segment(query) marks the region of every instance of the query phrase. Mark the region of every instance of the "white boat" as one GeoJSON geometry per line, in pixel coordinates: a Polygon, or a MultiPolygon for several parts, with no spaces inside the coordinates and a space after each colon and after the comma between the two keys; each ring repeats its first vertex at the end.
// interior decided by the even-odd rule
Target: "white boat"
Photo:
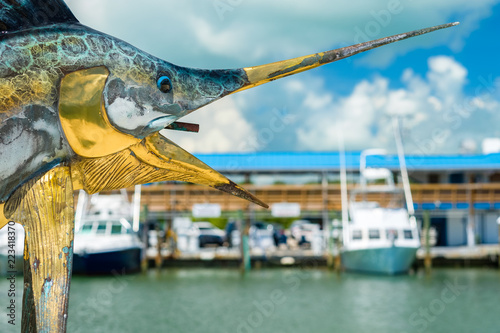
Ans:
{"type": "Polygon", "coordinates": [[[396,203],[398,198],[403,195],[402,190],[388,187],[384,188],[379,187],[365,190],[353,191],[349,208],[350,220],[345,228],[342,251],[342,261],[344,268],[348,270],[387,274],[395,274],[407,272],[414,261],[420,244],[417,227],[414,217],[409,215],[407,209],[391,205],[382,207],[378,202],[370,201],[357,201],[357,197],[383,193],[396,199],[391,203],[396,203]]]}
{"type": "Polygon", "coordinates": [[[341,259],[345,270],[394,275],[407,272],[416,258],[416,253],[420,245],[416,220],[414,216],[412,199],[401,146],[396,135],[404,188],[399,188],[394,185],[392,173],[389,169],[377,168],[370,168],[366,166],[366,157],[370,155],[380,155],[385,153],[379,150],[371,150],[362,152],[360,159],[360,187],[352,191],[348,206],[350,219],[347,219],[347,211],[343,215],[343,243],[341,251],[341,259]],[[371,185],[370,182],[384,180],[384,185],[371,185]],[[373,198],[384,198],[384,202],[376,202],[373,198]]]}
{"type": "Polygon", "coordinates": [[[74,246],[73,272],[85,274],[105,274],[140,271],[144,247],[137,234],[133,229],[132,222],[132,210],[131,205],[127,199],[126,192],[119,195],[95,195],[91,197],[90,207],[82,216],[77,218],[74,246]]]}

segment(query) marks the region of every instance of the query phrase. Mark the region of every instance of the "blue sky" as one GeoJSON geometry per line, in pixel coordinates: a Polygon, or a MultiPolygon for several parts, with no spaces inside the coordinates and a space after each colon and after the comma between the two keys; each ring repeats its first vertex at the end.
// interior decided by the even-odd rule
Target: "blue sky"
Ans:
{"type": "Polygon", "coordinates": [[[395,147],[390,119],[395,116],[402,118],[406,152],[426,155],[460,153],[465,142],[469,150],[481,152],[481,143],[485,138],[500,137],[500,68],[498,64],[499,42],[500,5],[498,0],[442,0],[336,1],[320,0],[296,1],[234,0],[184,1],[158,0],[67,0],[68,4],[82,23],[125,40],[146,51],[178,65],[203,68],[231,68],[257,65],[349,45],[357,42],[459,20],[462,25],[384,47],[304,73],[228,97],[194,113],[183,119],[201,124],[200,134],[164,132],[164,134],[191,152],[338,150],[338,131],[343,133],[346,149],[357,150],[377,147],[394,151],[395,147]]]}

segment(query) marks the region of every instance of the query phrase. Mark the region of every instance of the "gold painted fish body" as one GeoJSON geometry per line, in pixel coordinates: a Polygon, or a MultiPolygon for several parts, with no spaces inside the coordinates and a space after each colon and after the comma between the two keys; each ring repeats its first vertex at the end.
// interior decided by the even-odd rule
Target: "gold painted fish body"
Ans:
{"type": "Polygon", "coordinates": [[[150,55],[125,42],[87,27],[79,23],[62,0],[0,0],[0,203],[6,201],[19,186],[60,164],[70,165],[74,187],[93,193],[107,189],[116,189],[136,184],[165,180],[179,180],[208,185],[244,198],[261,205],[265,204],[158,133],[162,129],[195,110],[229,94],[329,63],[383,45],[454,25],[453,23],[389,37],[348,47],[266,65],[237,69],[208,70],[180,67],[150,55]]]}
{"type": "Polygon", "coordinates": [[[124,42],[75,23],[34,29],[8,34],[0,39],[0,108],[1,126],[0,159],[5,162],[0,163],[0,200],[5,201],[16,186],[58,164],[83,156],[89,158],[102,157],[118,151],[109,151],[108,147],[125,137],[126,148],[132,143],[138,143],[149,135],[157,132],[189,112],[241,87],[244,83],[244,70],[215,71],[191,70],[172,65],[143,52],[124,42]],[[109,136],[89,149],[83,142],[92,141],[98,133],[90,130],[78,107],[65,114],[65,120],[81,119],[78,142],[68,143],[67,139],[73,134],[62,129],[60,118],[60,104],[61,82],[68,74],[98,68],[106,69],[99,76],[104,79],[97,88],[93,82],[87,84],[81,94],[100,93],[99,100],[103,105],[103,110],[98,106],[93,112],[98,115],[102,110],[105,114],[109,131],[124,134],[119,138],[109,136]],[[170,91],[165,92],[160,89],[158,79],[166,77],[172,85],[170,91]]]}

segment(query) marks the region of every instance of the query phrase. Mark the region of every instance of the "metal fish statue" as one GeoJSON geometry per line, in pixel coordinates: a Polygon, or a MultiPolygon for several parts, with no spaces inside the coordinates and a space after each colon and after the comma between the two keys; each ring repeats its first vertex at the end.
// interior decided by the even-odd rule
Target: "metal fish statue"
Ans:
{"type": "Polygon", "coordinates": [[[136,184],[166,180],[178,180],[207,185],[244,198],[263,206],[267,205],[158,133],[163,128],[175,126],[178,119],[224,96],[354,55],[379,46],[455,25],[451,23],[384,38],[339,49],[261,66],[236,69],[208,70],[180,67],[150,55],[123,41],[80,24],[62,0],[0,0],[0,193],[0,203],[8,200],[14,190],[31,178],[40,176],[55,166],[64,163],[71,164],[74,189],[83,188],[89,193],[126,187],[136,184]]]}
{"type": "Polygon", "coordinates": [[[180,67],[150,55],[125,42],[80,24],[62,0],[0,0],[0,229],[10,220],[23,223],[26,233],[26,245],[24,253],[24,290],[22,332],[66,332],[68,295],[72,264],[73,228],[73,190],[82,189],[91,194],[104,190],[118,189],[137,184],[168,180],[178,180],[207,185],[238,196],[265,207],[267,205],[160,134],[163,128],[190,130],[197,127],[177,122],[182,117],[224,96],[345,58],[364,51],[397,41],[456,25],[452,23],[401,34],[334,50],[260,66],[236,69],[207,70],[180,67]]]}

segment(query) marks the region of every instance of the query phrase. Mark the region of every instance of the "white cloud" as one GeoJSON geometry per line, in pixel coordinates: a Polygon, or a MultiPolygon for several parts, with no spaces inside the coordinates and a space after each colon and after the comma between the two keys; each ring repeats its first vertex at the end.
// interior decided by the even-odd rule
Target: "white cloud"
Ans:
{"type": "MultiPolygon", "coordinates": [[[[174,63],[191,67],[214,68],[240,67],[269,62],[352,44],[364,36],[374,38],[456,20],[462,21],[460,26],[384,47],[354,58],[354,64],[375,67],[388,66],[396,56],[418,49],[447,46],[458,52],[463,47],[464,41],[478,27],[480,20],[487,16],[498,0],[425,0],[419,1],[403,0],[348,2],[342,3],[326,0],[292,2],[284,0],[222,1],[235,4],[220,17],[214,5],[217,1],[111,0],[66,0],[77,16],[85,24],[123,39],[151,53],[174,63]],[[384,19],[383,15],[394,3],[399,3],[398,12],[384,19]]],[[[499,122],[500,78],[485,77],[486,84],[473,96],[464,95],[464,87],[467,83],[467,69],[449,57],[431,57],[427,74],[422,77],[409,68],[403,72],[397,89],[390,87],[398,79],[382,77],[374,77],[353,84],[352,91],[341,96],[335,95],[316,71],[240,93],[202,109],[182,120],[201,123],[201,132],[197,134],[169,132],[165,133],[189,151],[212,152],[259,149],[274,150],[337,150],[337,124],[344,129],[347,149],[365,149],[373,146],[393,148],[390,118],[395,115],[404,117],[407,151],[428,153],[457,152],[460,140],[500,135],[492,126],[499,122]],[[261,140],[261,144],[245,145],[250,137],[257,140],[270,126],[274,109],[286,110],[296,118],[270,140],[261,140]]]]}
{"type": "Polygon", "coordinates": [[[88,1],[66,0],[82,23],[116,36],[171,62],[192,67],[237,67],[254,65],[312,53],[398,33],[461,19],[462,24],[458,27],[400,43],[395,47],[384,47],[357,58],[360,63],[372,66],[388,66],[395,57],[415,49],[429,48],[439,45],[447,45],[457,51],[461,49],[467,36],[478,27],[478,22],[489,14],[492,7],[499,0],[445,0],[441,1],[429,0],[416,1],[406,0],[390,0],[386,2],[365,1],[338,2],[324,0],[296,1],[281,0],[269,1],[264,0],[244,1],[215,0],[209,1],[188,0],[178,1],[150,0],[145,1],[127,0],[88,1]],[[220,12],[215,4],[223,2],[231,9],[220,12]]]}
{"type": "Polygon", "coordinates": [[[395,116],[403,117],[404,137],[407,153],[458,153],[462,140],[475,141],[478,147],[483,137],[493,137],[499,135],[495,124],[500,123],[500,102],[485,88],[483,93],[471,96],[464,95],[464,87],[467,82],[467,70],[451,57],[438,56],[429,58],[427,74],[423,77],[416,74],[410,69],[405,70],[401,78],[402,88],[390,88],[389,79],[379,76],[359,82],[347,96],[334,95],[321,77],[308,74],[297,79],[291,78],[281,84],[272,84],[264,89],[256,89],[221,100],[182,119],[201,124],[200,134],[165,131],[165,135],[189,151],[196,152],[214,152],[272,150],[338,150],[338,128],[343,131],[345,145],[348,150],[360,150],[370,148],[385,148],[393,152],[395,148],[391,118],[395,116]],[[277,95],[286,97],[287,105],[277,105],[273,98],[277,95]],[[289,116],[277,115],[285,109],[289,116]],[[257,108],[262,104],[267,106],[261,110],[257,108]]]}
{"type": "MultiPolygon", "coordinates": [[[[430,154],[441,153],[456,153],[462,141],[468,139],[479,141],[486,136],[493,136],[497,134],[496,125],[500,120],[500,103],[490,94],[485,93],[475,96],[464,96],[467,71],[461,64],[449,57],[439,56],[428,59],[429,69],[425,80],[408,69],[402,76],[403,88],[391,89],[386,78],[378,77],[358,83],[349,96],[335,98],[326,89],[307,91],[307,82],[302,82],[303,106],[309,110],[308,117],[296,131],[299,148],[309,150],[335,150],[337,146],[337,128],[341,128],[344,134],[344,140],[348,149],[364,149],[374,147],[394,149],[394,143],[390,119],[394,116],[402,117],[404,122],[406,146],[409,152],[430,154]],[[309,94],[315,94],[318,101],[330,101],[326,103],[307,103],[309,94]]],[[[288,87],[296,87],[298,82],[288,84],[288,87]]]]}
{"type": "Polygon", "coordinates": [[[457,99],[457,97],[461,97],[461,92],[466,82],[467,70],[461,65],[451,61],[449,57],[441,56],[437,56],[429,59],[429,71],[427,76],[430,86],[441,99],[445,100],[446,103],[450,103],[457,99]]]}
{"type": "Polygon", "coordinates": [[[200,124],[200,133],[179,132],[170,130],[162,130],[162,134],[190,152],[204,153],[209,152],[249,151],[249,147],[241,144],[250,138],[255,137],[256,133],[250,123],[243,117],[241,112],[237,107],[233,98],[229,97],[210,105],[181,119],[182,121],[200,124]]]}

